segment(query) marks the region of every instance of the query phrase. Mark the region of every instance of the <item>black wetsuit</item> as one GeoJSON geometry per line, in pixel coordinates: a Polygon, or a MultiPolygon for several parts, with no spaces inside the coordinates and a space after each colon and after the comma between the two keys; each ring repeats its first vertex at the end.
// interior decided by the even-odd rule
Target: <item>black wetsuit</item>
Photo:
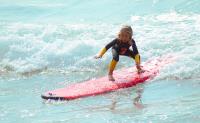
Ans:
{"type": "Polygon", "coordinates": [[[122,55],[132,57],[134,60],[135,58],[135,57],[138,53],[139,55],[138,51],[135,41],[132,39],[130,43],[124,43],[119,41],[119,39],[115,38],[117,39],[115,39],[109,43],[105,46],[106,50],[107,50],[112,47],[112,52],[113,58],[115,61],[119,61],[119,55],[122,55]],[[128,49],[130,48],[131,45],[133,50],[128,49]]]}

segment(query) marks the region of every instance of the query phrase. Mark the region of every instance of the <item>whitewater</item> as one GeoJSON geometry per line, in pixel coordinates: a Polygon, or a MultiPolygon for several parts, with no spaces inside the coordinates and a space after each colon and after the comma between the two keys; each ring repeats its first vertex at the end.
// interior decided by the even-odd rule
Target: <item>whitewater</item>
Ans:
{"type": "MultiPolygon", "coordinates": [[[[200,0],[194,0],[189,1],[185,0],[169,1],[171,0],[112,0],[108,1],[104,0],[100,1],[96,0],[58,0],[52,1],[48,0],[38,1],[32,0],[28,1],[22,0],[2,0],[0,3],[0,113],[0,123],[25,123],[29,122],[34,123],[102,123],[172,123],[196,123],[200,122],[200,39],[200,0]],[[40,96],[43,92],[72,84],[94,78],[107,75],[108,65],[112,57],[110,49],[101,60],[94,59],[94,56],[109,42],[115,38],[120,28],[124,24],[132,25],[133,31],[133,37],[135,40],[143,62],[151,59],[171,54],[176,57],[176,61],[171,64],[166,65],[160,72],[158,76],[149,82],[134,87],[103,95],[66,102],[48,102],[42,100],[40,96]],[[138,93],[138,89],[142,89],[141,107],[133,105],[133,101],[138,93]],[[117,103],[115,109],[111,109],[113,98],[117,103]]],[[[125,57],[121,57],[117,69],[134,66],[133,60],[125,57]]]]}

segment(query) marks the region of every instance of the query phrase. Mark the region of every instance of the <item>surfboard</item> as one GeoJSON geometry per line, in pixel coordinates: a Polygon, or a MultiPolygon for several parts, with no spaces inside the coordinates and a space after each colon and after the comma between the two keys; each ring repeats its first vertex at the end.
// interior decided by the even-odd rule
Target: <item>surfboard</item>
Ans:
{"type": "Polygon", "coordinates": [[[105,93],[111,92],[122,88],[126,88],[134,86],[140,83],[142,83],[148,80],[150,80],[157,76],[160,70],[167,64],[173,61],[173,57],[159,57],[161,58],[156,58],[152,60],[150,60],[146,62],[142,65],[145,72],[140,74],[137,73],[135,67],[126,68],[119,70],[114,71],[113,76],[114,74],[115,80],[116,81],[109,81],[107,76],[102,77],[98,78],[94,78],[90,80],[81,82],[74,84],[69,85],[66,87],[46,92],[40,96],[44,99],[61,100],[71,100],[85,97],[99,95],[105,93]]]}

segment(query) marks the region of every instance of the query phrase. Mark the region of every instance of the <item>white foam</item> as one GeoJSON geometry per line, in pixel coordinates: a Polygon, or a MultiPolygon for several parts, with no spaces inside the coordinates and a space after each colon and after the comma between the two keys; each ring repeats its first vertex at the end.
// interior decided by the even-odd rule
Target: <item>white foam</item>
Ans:
{"type": "Polygon", "coordinates": [[[184,15],[176,13],[178,12],[173,11],[169,13],[160,14],[162,15],[157,15],[156,18],[158,21],[169,22],[176,22],[190,20],[190,16],[188,15],[184,15]]]}
{"type": "MultiPolygon", "coordinates": [[[[94,24],[85,24],[81,23],[71,24],[57,24],[49,23],[45,24],[35,23],[0,23],[3,33],[0,33],[0,43],[5,45],[2,57],[1,66],[9,66],[17,72],[24,72],[46,68],[59,68],[61,66],[66,68],[74,65],[74,67],[83,67],[87,65],[92,67],[96,64],[90,58],[94,56],[103,47],[110,41],[115,38],[122,24],[108,24],[104,23],[94,24]],[[6,33],[6,36],[2,35],[6,33]]],[[[182,14],[174,12],[167,13],[164,13],[160,15],[132,16],[127,23],[133,26],[134,32],[134,37],[143,61],[152,58],[164,55],[162,54],[173,53],[184,56],[185,55],[188,57],[182,57],[181,63],[177,63],[168,67],[163,75],[163,78],[172,75],[181,76],[177,73],[186,73],[188,72],[195,73],[192,71],[200,67],[197,64],[199,57],[199,28],[199,16],[196,14],[182,14]],[[168,71],[173,69],[178,68],[172,72],[168,71]],[[191,61],[191,66],[187,66],[191,61]],[[186,67],[183,72],[183,66],[186,67]],[[191,58],[190,62],[187,61],[191,58]]],[[[109,50],[103,58],[103,62],[108,63],[111,58],[111,54],[109,50]]],[[[121,64],[133,63],[127,59],[127,62],[121,62],[121,64]]],[[[186,78],[187,75],[183,74],[186,78]]]]}

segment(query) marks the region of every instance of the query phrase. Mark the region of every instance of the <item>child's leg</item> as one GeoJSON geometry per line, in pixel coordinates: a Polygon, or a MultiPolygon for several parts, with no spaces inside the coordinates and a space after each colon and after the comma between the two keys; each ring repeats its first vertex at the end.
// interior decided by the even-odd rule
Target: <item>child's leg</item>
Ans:
{"type": "Polygon", "coordinates": [[[113,75],[113,72],[115,68],[117,63],[119,60],[119,54],[116,49],[112,49],[112,53],[113,57],[112,61],[110,63],[109,67],[109,71],[108,76],[109,74],[109,80],[114,81],[114,79],[112,75],[113,75]]]}
{"type": "Polygon", "coordinates": [[[123,55],[133,58],[135,61],[135,55],[137,54],[134,54],[132,50],[127,50],[127,52],[123,55]]]}
{"type": "Polygon", "coordinates": [[[113,59],[112,60],[110,63],[109,68],[109,75],[112,75],[117,63],[117,61],[113,59]]]}
{"type": "MultiPolygon", "coordinates": [[[[123,55],[128,56],[134,59],[134,60],[136,64],[140,63],[140,56],[137,54],[133,54],[135,53],[131,50],[127,50],[127,52],[123,55]],[[136,57],[137,57],[137,58],[136,59],[136,57]]],[[[137,67],[137,66],[136,65],[136,67],[137,67]]]]}
{"type": "Polygon", "coordinates": [[[141,73],[145,72],[145,71],[141,69],[140,62],[141,62],[140,57],[140,55],[138,54],[133,54],[135,53],[131,50],[128,50],[124,55],[128,56],[134,59],[136,64],[136,67],[138,71],[138,73],[141,73]]]}

